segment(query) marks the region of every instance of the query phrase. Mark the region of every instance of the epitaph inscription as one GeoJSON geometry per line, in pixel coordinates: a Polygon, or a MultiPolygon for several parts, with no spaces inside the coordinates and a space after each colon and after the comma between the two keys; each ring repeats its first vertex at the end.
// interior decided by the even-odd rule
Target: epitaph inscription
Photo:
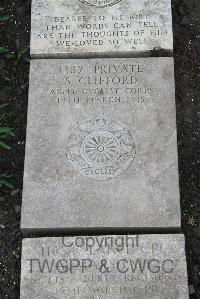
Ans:
{"type": "Polygon", "coordinates": [[[123,0],[78,0],[84,4],[95,6],[100,7],[110,6],[114,5],[119,2],[123,0]]]}
{"type": "Polygon", "coordinates": [[[67,159],[78,167],[80,173],[86,177],[93,179],[102,180],[113,178],[124,172],[135,158],[135,145],[131,134],[128,128],[110,119],[102,118],[96,118],[82,123],[78,128],[73,129],[73,130],[68,141],[67,159]]]}
{"type": "Polygon", "coordinates": [[[54,238],[26,239],[23,243],[21,284],[21,299],[34,298],[47,299],[56,298],[61,299],[65,298],[82,299],[91,298],[95,299],[99,298],[110,299],[126,299],[130,298],[139,299],[159,298],[166,299],[188,299],[187,280],[187,276],[183,235],[128,235],[118,236],[113,235],[109,236],[85,236],[54,238]]]}
{"type": "Polygon", "coordinates": [[[177,157],[177,149],[174,92],[174,76],[173,72],[174,64],[172,58],[147,58],[139,59],[126,58],[124,59],[43,59],[31,61],[27,135],[24,180],[22,216],[22,229],[67,229],[89,227],[108,228],[112,227],[159,228],[171,227],[175,228],[180,226],[180,214],[177,157]]]}
{"type": "Polygon", "coordinates": [[[171,4],[171,0],[163,0],[155,1],[139,0],[122,0],[59,0],[55,1],[49,0],[32,0],[31,56],[45,56],[54,57],[60,56],[64,57],[73,56],[87,56],[95,55],[116,56],[128,54],[133,56],[150,52],[154,50],[163,50],[172,51],[173,47],[172,25],[171,4]]]}

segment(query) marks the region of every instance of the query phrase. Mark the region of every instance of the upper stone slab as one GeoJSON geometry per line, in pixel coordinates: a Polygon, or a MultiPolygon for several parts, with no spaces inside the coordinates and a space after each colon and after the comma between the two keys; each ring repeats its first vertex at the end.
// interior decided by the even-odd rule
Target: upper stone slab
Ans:
{"type": "Polygon", "coordinates": [[[32,0],[31,56],[36,57],[40,56],[45,57],[66,57],[79,56],[83,57],[92,55],[97,56],[122,56],[153,55],[152,50],[160,50],[173,51],[173,46],[171,0],[72,0],[32,0]]]}
{"type": "Polygon", "coordinates": [[[84,228],[150,228],[163,229],[180,227],[180,212],[177,155],[176,122],[174,75],[173,69],[174,65],[172,58],[106,58],[100,59],[40,59],[31,61],[28,120],[22,215],[22,229],[45,230],[84,228]]]}

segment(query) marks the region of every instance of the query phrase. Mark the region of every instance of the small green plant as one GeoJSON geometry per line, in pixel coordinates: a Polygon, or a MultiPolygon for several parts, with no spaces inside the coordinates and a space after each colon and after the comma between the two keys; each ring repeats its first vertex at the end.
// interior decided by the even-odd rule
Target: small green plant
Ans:
{"type": "MultiPolygon", "coordinates": [[[[10,146],[7,142],[8,137],[13,136],[14,136],[14,133],[12,128],[4,126],[3,125],[5,118],[5,113],[3,109],[9,104],[1,102],[0,103],[0,144],[0,149],[8,150],[12,148],[10,146]]],[[[12,176],[5,172],[2,172],[1,170],[0,175],[0,201],[1,203],[5,201],[5,197],[2,195],[2,191],[6,190],[7,189],[13,189],[13,187],[11,183],[9,181],[12,176]]]]}
{"type": "MultiPolygon", "coordinates": [[[[14,79],[17,74],[18,67],[17,69],[18,64],[22,61],[30,62],[30,59],[28,57],[28,48],[23,47],[20,41],[16,39],[15,44],[12,50],[7,47],[0,47],[0,88],[12,83],[12,85],[15,81],[14,79]],[[12,76],[10,75],[10,71],[8,71],[8,66],[12,65],[12,76]]],[[[6,119],[7,117],[6,111],[3,109],[9,104],[0,102],[0,150],[10,150],[11,148],[8,142],[8,138],[14,136],[13,128],[8,127],[6,119]]],[[[10,181],[12,175],[4,171],[0,171],[0,202],[5,202],[5,197],[4,195],[6,191],[13,189],[13,187],[10,181]]],[[[0,23],[8,21],[11,17],[7,15],[2,16],[1,14],[0,19],[0,23]]]]}
{"type": "Polygon", "coordinates": [[[8,150],[12,148],[7,144],[7,142],[5,141],[8,137],[13,136],[14,136],[13,129],[8,127],[0,127],[0,148],[6,149],[8,150]]]}
{"type": "Polygon", "coordinates": [[[6,21],[10,19],[10,16],[8,15],[1,15],[0,18],[0,22],[2,22],[6,21]]]}
{"type": "MultiPolygon", "coordinates": [[[[10,59],[14,62],[15,68],[21,60],[23,60],[27,62],[30,62],[30,60],[27,53],[28,52],[28,48],[22,46],[21,42],[17,39],[15,42],[15,46],[13,50],[10,49],[6,47],[1,47],[0,45],[0,87],[3,87],[13,81],[6,68],[7,63],[10,59]]],[[[10,18],[10,16],[8,15],[1,15],[0,18],[0,23],[8,21],[10,18]]]]}
{"type": "Polygon", "coordinates": [[[0,87],[3,87],[11,82],[12,80],[5,67],[6,67],[6,59],[12,57],[12,54],[9,49],[2,47],[0,47],[0,87]]]}
{"type": "MultiPolygon", "coordinates": [[[[4,47],[0,47],[0,87],[1,87],[11,82],[12,80],[7,71],[5,68],[6,64],[6,59],[12,57],[12,54],[10,50],[4,47]]],[[[4,22],[10,19],[10,16],[8,15],[1,15],[0,18],[0,23],[4,22]]]]}
{"type": "Polygon", "coordinates": [[[14,187],[13,186],[9,181],[12,176],[13,175],[9,175],[8,173],[0,173],[0,190],[3,190],[1,191],[0,192],[0,203],[3,203],[5,200],[5,198],[2,194],[1,196],[2,191],[8,189],[13,190],[14,187]]]}
{"type": "Polygon", "coordinates": [[[7,141],[6,141],[8,137],[13,136],[11,137],[15,136],[13,130],[14,129],[6,126],[3,126],[4,114],[6,113],[2,109],[8,105],[7,103],[0,102],[0,112],[1,110],[0,119],[0,148],[9,150],[10,149],[11,149],[10,145],[8,145],[7,141]]]}
{"type": "Polygon", "coordinates": [[[19,40],[16,40],[15,48],[13,52],[9,49],[4,47],[0,47],[0,87],[4,87],[6,85],[10,83],[12,83],[12,79],[7,70],[6,69],[6,63],[8,59],[10,59],[14,61],[15,66],[17,66],[21,60],[23,60],[27,62],[30,62],[30,60],[28,56],[28,48],[22,46],[19,40]]]}
{"type": "Polygon", "coordinates": [[[16,51],[14,53],[14,57],[17,64],[20,60],[24,59],[22,60],[25,60],[26,62],[30,62],[30,60],[28,56],[27,55],[28,49],[27,47],[23,47],[18,39],[17,41],[16,39],[16,51]]]}

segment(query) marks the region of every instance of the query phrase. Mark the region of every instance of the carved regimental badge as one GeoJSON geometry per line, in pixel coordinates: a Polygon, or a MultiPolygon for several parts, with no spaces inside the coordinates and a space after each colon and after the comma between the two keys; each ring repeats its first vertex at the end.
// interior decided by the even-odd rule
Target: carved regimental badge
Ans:
{"type": "Polygon", "coordinates": [[[122,0],[78,0],[81,2],[87,5],[95,6],[100,7],[110,6],[114,5],[122,0]]]}
{"type": "Polygon", "coordinates": [[[133,137],[128,128],[125,126],[115,121],[104,118],[99,118],[87,121],[86,121],[74,129],[69,138],[67,148],[67,159],[76,166],[80,174],[91,179],[104,180],[113,178],[121,174],[128,168],[135,157],[136,152],[133,137]]]}

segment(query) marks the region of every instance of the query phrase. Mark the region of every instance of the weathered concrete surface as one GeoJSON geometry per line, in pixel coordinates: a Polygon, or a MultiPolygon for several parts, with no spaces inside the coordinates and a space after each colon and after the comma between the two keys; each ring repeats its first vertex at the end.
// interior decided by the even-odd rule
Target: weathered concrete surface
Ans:
{"type": "Polygon", "coordinates": [[[21,299],[61,299],[65,298],[72,299],[128,299],[132,298],[137,299],[188,299],[187,275],[184,244],[184,236],[177,234],[175,235],[145,235],[113,236],[84,237],[27,239],[23,240],[22,257],[21,290],[21,299]]]}
{"type": "Polygon", "coordinates": [[[88,57],[100,55],[110,56],[139,55],[152,54],[151,51],[160,49],[172,51],[173,46],[171,0],[143,0],[99,1],[91,0],[87,1],[77,0],[32,0],[31,56],[55,57],[86,56],[88,57]]]}
{"type": "Polygon", "coordinates": [[[110,228],[159,229],[180,228],[179,187],[178,183],[177,150],[173,63],[173,58],[145,58],[141,59],[37,60],[31,61],[28,119],[23,200],[21,229],[45,230],[84,228],[110,228]]]}

